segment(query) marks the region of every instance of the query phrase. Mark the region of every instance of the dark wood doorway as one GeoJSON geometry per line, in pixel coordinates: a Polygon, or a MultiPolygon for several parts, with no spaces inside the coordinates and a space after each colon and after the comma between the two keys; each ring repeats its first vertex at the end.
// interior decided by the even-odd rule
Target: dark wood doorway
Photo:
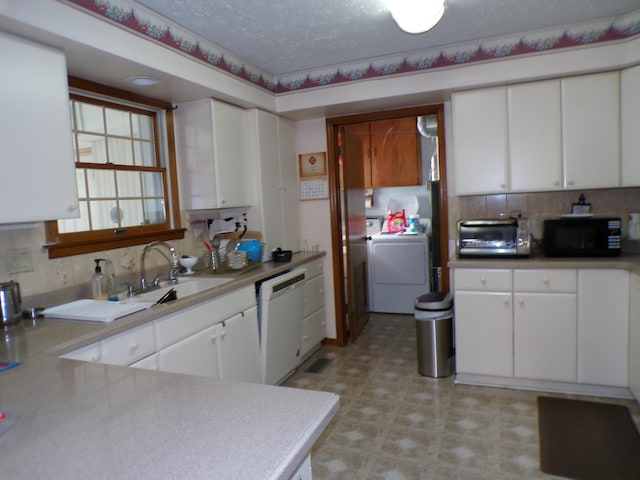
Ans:
{"type": "Polygon", "coordinates": [[[350,301],[358,301],[354,296],[354,285],[350,285],[354,274],[350,270],[348,259],[356,252],[350,252],[349,242],[345,234],[345,222],[350,221],[345,216],[346,196],[344,178],[341,162],[342,153],[340,145],[344,126],[380,120],[435,115],[437,119],[438,131],[438,162],[440,173],[438,211],[440,222],[439,234],[440,246],[439,259],[442,266],[440,283],[442,291],[448,291],[449,277],[447,265],[448,257],[448,223],[446,167],[444,124],[444,105],[425,106],[331,118],[326,119],[329,179],[333,259],[332,257],[336,323],[336,344],[344,346],[355,337],[357,330],[351,332],[349,322],[350,301]]]}

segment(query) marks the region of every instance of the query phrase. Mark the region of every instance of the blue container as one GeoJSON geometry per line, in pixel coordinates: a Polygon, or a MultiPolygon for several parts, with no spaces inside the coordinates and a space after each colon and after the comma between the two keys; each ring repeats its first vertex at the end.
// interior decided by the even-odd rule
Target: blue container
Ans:
{"type": "Polygon", "coordinates": [[[248,260],[253,261],[262,261],[262,245],[260,241],[256,240],[244,240],[238,245],[238,250],[247,252],[247,256],[248,260]]]}

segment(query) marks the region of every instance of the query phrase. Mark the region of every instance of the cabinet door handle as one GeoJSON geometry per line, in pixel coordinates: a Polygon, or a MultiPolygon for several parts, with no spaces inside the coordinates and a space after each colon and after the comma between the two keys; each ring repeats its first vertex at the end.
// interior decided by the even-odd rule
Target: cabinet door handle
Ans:
{"type": "Polygon", "coordinates": [[[506,189],[506,184],[504,183],[500,183],[499,187],[501,188],[499,189],[506,189]]]}
{"type": "Polygon", "coordinates": [[[524,306],[525,303],[523,299],[519,299],[518,301],[519,305],[524,306]]]}
{"type": "Polygon", "coordinates": [[[101,359],[101,358],[100,354],[96,354],[91,356],[91,361],[95,362],[99,362],[101,359]]]}
{"type": "Polygon", "coordinates": [[[130,351],[132,352],[136,351],[139,347],[139,344],[136,342],[132,342],[130,345],[130,351]]]}
{"type": "Polygon", "coordinates": [[[214,334],[210,336],[210,340],[213,345],[216,341],[218,335],[216,334],[214,334]]]}
{"type": "Polygon", "coordinates": [[[548,286],[549,284],[550,286],[550,280],[548,278],[544,278],[543,281],[544,284],[548,286]]]}
{"type": "Polygon", "coordinates": [[[488,280],[484,277],[481,277],[480,282],[484,285],[486,285],[487,281],[488,280]]]}

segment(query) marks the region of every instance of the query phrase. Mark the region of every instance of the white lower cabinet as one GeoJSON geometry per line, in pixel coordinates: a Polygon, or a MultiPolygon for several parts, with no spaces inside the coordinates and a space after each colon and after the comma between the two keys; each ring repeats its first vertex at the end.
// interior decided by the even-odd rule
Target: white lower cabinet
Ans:
{"type": "Polygon", "coordinates": [[[513,375],[513,345],[512,294],[508,292],[481,292],[455,291],[455,312],[456,368],[459,373],[479,374],[484,375],[505,376],[509,377],[513,375]]]}
{"type": "MultiPolygon", "coordinates": [[[[511,377],[519,386],[524,381],[564,382],[579,385],[584,389],[595,387],[626,387],[635,385],[640,395],[640,372],[631,372],[633,358],[640,359],[640,352],[629,351],[630,340],[629,311],[630,299],[629,273],[624,270],[592,269],[465,269],[454,269],[456,361],[458,374],[494,377],[511,377]]],[[[631,335],[640,336],[640,325],[632,324],[631,335]]],[[[636,300],[636,310],[640,312],[640,300],[636,300]]],[[[634,301],[632,295],[631,306],[633,315],[634,301]]]]}
{"type": "Polygon", "coordinates": [[[629,272],[621,270],[596,270],[580,269],[578,275],[579,288],[578,321],[578,383],[614,386],[628,386],[629,304],[629,272]]]}
{"type": "Polygon", "coordinates": [[[64,355],[63,358],[130,366],[168,372],[188,374],[214,378],[260,383],[261,379],[258,320],[254,286],[250,285],[166,316],[64,355]]]}
{"type": "Polygon", "coordinates": [[[628,380],[629,388],[636,399],[640,400],[640,275],[633,273],[630,277],[630,286],[629,333],[628,380]]]}
{"type": "Polygon", "coordinates": [[[257,307],[253,307],[219,324],[220,329],[218,337],[219,369],[219,375],[221,379],[242,381],[253,383],[261,383],[261,375],[260,362],[257,307]]]}
{"type": "Polygon", "coordinates": [[[576,372],[577,279],[575,269],[566,270],[514,270],[514,377],[546,380],[576,382],[576,372]]]}
{"type": "Polygon", "coordinates": [[[303,314],[302,337],[300,358],[304,359],[315,347],[317,347],[326,336],[326,320],[325,297],[323,266],[322,260],[318,260],[305,265],[305,273],[306,277],[304,289],[304,301],[303,314]]]}
{"type": "Polygon", "coordinates": [[[293,475],[290,480],[312,480],[312,475],[311,458],[309,454],[307,456],[301,465],[298,469],[293,475]]]}
{"type": "Polygon", "coordinates": [[[218,325],[214,325],[196,334],[189,337],[161,350],[157,353],[158,359],[158,367],[159,371],[194,375],[218,379],[219,377],[218,346],[217,338],[220,332],[218,325]]]}

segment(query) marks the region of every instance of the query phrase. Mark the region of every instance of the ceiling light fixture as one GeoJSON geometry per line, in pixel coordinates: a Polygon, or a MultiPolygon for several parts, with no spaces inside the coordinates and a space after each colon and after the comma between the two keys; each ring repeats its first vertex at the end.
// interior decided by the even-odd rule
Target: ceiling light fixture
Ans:
{"type": "Polygon", "coordinates": [[[441,19],[445,10],[445,0],[384,0],[387,7],[391,13],[399,28],[408,33],[415,34],[423,33],[434,27],[441,19]]]}
{"type": "Polygon", "coordinates": [[[130,83],[137,86],[151,86],[155,85],[159,82],[156,78],[148,76],[143,76],[139,75],[137,76],[128,77],[127,80],[130,83]]]}

